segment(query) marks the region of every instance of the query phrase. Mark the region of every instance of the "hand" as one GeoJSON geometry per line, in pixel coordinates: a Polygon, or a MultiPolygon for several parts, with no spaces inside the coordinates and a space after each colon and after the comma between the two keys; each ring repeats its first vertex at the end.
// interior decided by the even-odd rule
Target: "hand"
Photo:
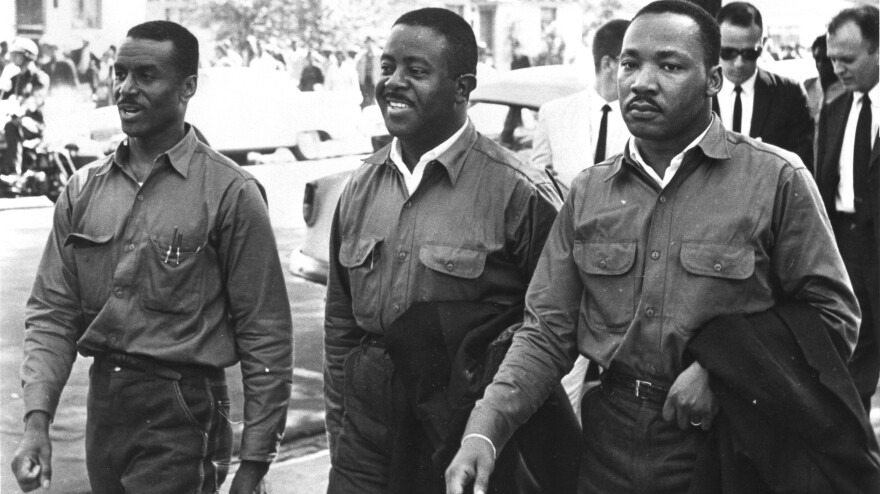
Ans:
{"type": "Polygon", "coordinates": [[[465,487],[473,483],[474,487],[473,494],[484,494],[488,488],[489,478],[494,468],[495,459],[492,447],[488,442],[479,438],[473,437],[465,440],[445,473],[447,494],[463,494],[465,487]]]}
{"type": "Polygon", "coordinates": [[[705,432],[709,430],[718,411],[718,406],[709,385],[709,372],[697,362],[695,362],[678,376],[671,387],[663,408],[663,418],[668,421],[676,421],[680,429],[684,430],[690,427],[700,426],[705,432]]]}
{"type": "Polygon", "coordinates": [[[51,443],[49,437],[49,416],[46,412],[35,411],[28,414],[26,419],[24,435],[14,456],[11,466],[17,481],[23,491],[28,492],[40,487],[49,490],[51,482],[51,443]]]}
{"type": "Polygon", "coordinates": [[[236,473],[229,491],[230,494],[253,494],[259,484],[265,475],[269,468],[270,462],[262,462],[246,460],[241,462],[240,466],[236,473]]]}

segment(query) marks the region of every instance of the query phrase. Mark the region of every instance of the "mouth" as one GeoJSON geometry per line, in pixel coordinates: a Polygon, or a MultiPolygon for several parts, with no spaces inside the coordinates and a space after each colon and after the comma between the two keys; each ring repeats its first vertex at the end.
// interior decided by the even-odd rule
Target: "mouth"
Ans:
{"type": "Polygon", "coordinates": [[[386,105],[386,111],[391,114],[408,111],[408,110],[412,109],[413,105],[411,101],[405,98],[398,96],[389,96],[382,97],[386,105]]]}
{"type": "Polygon", "coordinates": [[[627,106],[627,110],[629,114],[636,118],[650,118],[662,112],[656,104],[643,99],[638,99],[630,102],[627,106]]]}
{"type": "Polygon", "coordinates": [[[135,117],[143,111],[142,107],[138,105],[134,104],[121,103],[116,105],[121,118],[126,119],[130,119],[135,117]]]}

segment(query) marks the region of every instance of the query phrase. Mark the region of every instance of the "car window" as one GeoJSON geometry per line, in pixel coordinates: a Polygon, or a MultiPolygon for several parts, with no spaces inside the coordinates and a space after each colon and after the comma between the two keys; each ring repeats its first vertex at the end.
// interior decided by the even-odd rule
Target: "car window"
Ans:
{"type": "Polygon", "coordinates": [[[478,131],[502,145],[515,151],[531,148],[532,136],[537,120],[537,113],[527,108],[491,103],[479,102],[473,104],[468,110],[468,115],[478,131]],[[517,124],[513,131],[512,140],[506,140],[502,142],[501,136],[511,111],[515,112],[510,117],[517,124]]]}

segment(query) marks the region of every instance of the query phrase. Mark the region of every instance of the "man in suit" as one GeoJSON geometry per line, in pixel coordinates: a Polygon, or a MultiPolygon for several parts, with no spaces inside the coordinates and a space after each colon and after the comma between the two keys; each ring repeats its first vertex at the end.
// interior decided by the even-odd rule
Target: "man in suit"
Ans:
{"type": "Polygon", "coordinates": [[[630,135],[624,124],[619,108],[616,81],[619,55],[623,36],[629,24],[627,20],[613,20],[598,28],[592,43],[592,52],[595,69],[595,79],[593,87],[569,96],[548,102],[540,107],[538,121],[533,138],[532,165],[552,171],[560,181],[569,186],[573,178],[582,170],[622,151],[625,144],[630,135]],[[603,137],[603,120],[605,128],[603,137]]]}
{"type": "Polygon", "coordinates": [[[878,267],[878,239],[880,232],[880,149],[877,143],[880,95],[878,85],[878,7],[868,5],[842,10],[829,22],[827,37],[828,53],[838,77],[848,93],[827,104],[820,115],[819,141],[817,159],[816,180],[835,232],[837,242],[861,308],[862,314],[858,343],[849,366],[864,406],[870,411],[870,401],[880,377],[880,346],[877,342],[877,332],[880,327],[880,271],[878,267]]]}
{"type": "Polygon", "coordinates": [[[719,11],[717,19],[721,32],[721,63],[724,82],[722,89],[713,101],[713,111],[720,115],[726,128],[780,147],[796,153],[808,167],[813,163],[812,139],[814,130],[804,89],[796,82],[758,68],[756,63],[763,50],[763,26],[761,13],[751,4],[746,2],[730,2],[719,11]]]}

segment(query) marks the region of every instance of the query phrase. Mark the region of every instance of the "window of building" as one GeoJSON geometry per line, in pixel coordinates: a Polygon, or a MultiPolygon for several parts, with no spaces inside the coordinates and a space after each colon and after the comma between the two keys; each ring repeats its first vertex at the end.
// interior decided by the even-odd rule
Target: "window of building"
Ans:
{"type": "Polygon", "coordinates": [[[72,28],[79,28],[100,29],[102,25],[101,13],[102,9],[102,0],[74,0],[73,7],[72,28]]]}

